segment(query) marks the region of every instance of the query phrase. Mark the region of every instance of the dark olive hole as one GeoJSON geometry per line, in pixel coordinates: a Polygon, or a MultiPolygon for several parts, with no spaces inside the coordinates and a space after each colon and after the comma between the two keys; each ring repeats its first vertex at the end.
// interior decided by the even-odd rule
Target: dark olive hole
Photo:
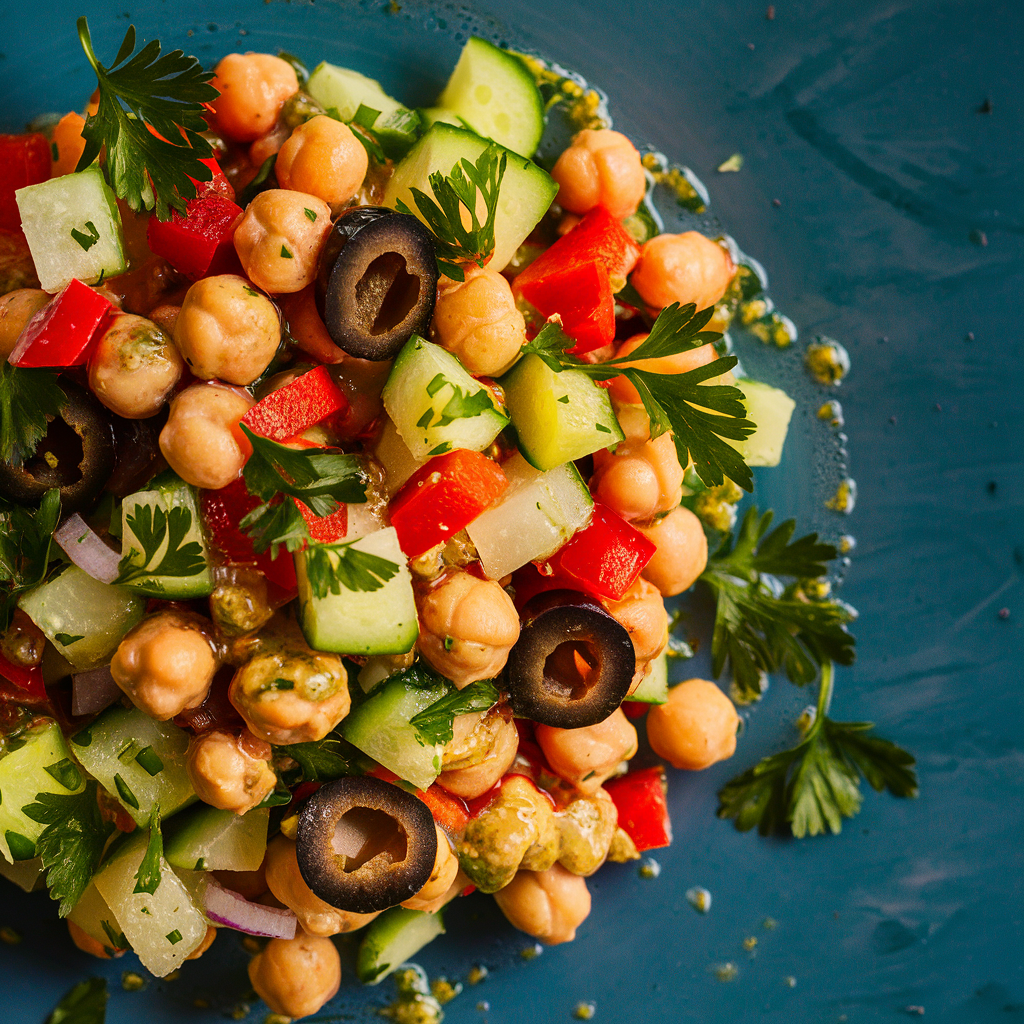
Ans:
{"type": "Polygon", "coordinates": [[[378,854],[385,853],[390,862],[399,863],[405,860],[407,855],[407,835],[397,820],[384,812],[372,808],[356,807],[345,813],[337,823],[333,844],[334,852],[345,857],[344,869],[346,873],[356,871],[378,854]]]}
{"type": "Polygon", "coordinates": [[[375,336],[387,333],[401,324],[407,317],[419,299],[420,281],[418,277],[407,272],[405,256],[396,252],[385,252],[374,259],[356,285],[356,305],[363,323],[369,325],[369,333],[375,336]]]}
{"type": "Polygon", "coordinates": [[[586,641],[567,641],[560,644],[546,659],[544,669],[544,683],[546,688],[569,700],[578,700],[586,697],[591,687],[596,683],[600,673],[600,661],[594,644],[586,641]]]}
{"type": "Polygon", "coordinates": [[[55,418],[50,423],[46,434],[37,446],[35,454],[24,462],[24,470],[41,483],[51,487],[66,487],[82,479],[81,464],[84,459],[82,440],[78,433],[61,418],[55,418]]]}

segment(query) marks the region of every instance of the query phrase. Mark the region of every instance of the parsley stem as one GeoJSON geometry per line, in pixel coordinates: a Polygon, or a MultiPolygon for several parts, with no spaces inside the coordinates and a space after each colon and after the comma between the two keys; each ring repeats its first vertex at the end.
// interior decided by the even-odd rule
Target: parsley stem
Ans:
{"type": "Polygon", "coordinates": [[[820,728],[820,724],[829,713],[834,686],[834,667],[832,661],[827,660],[822,663],[815,724],[815,728],[820,728]]]}

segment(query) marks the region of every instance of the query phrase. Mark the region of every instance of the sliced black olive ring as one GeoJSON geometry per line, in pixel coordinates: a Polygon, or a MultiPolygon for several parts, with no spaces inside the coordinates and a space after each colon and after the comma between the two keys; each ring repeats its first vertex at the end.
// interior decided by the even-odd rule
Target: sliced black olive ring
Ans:
{"type": "Polygon", "coordinates": [[[318,307],[330,336],[341,349],[356,357],[378,361],[393,358],[413,333],[425,334],[434,309],[438,272],[432,235],[416,217],[379,207],[356,207],[343,213],[335,222],[319,259],[316,293],[318,307]]]}
{"type": "Polygon", "coordinates": [[[300,872],[307,885],[321,899],[340,910],[363,914],[380,912],[415,895],[429,879],[437,853],[437,835],[432,814],[421,800],[399,787],[370,776],[350,776],[323,786],[308,800],[300,814],[296,839],[296,852],[300,872]]]}
{"type": "Polygon", "coordinates": [[[635,670],[635,649],[627,630],[600,605],[577,591],[559,590],[541,593],[525,607],[520,637],[510,652],[506,668],[506,681],[514,714],[558,728],[578,728],[597,724],[612,714],[626,696],[635,670]]]}

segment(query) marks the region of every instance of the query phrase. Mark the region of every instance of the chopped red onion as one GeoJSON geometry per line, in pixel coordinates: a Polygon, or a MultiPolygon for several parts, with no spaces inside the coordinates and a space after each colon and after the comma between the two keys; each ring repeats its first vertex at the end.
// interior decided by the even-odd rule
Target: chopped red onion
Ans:
{"type": "Polygon", "coordinates": [[[210,877],[204,893],[205,913],[211,922],[234,929],[253,936],[290,939],[296,935],[297,919],[292,911],[270,907],[248,901],[238,893],[221,886],[210,877]]]}
{"type": "Polygon", "coordinates": [[[66,520],[54,534],[54,540],[65,551],[72,562],[93,578],[105,583],[112,583],[117,577],[121,555],[109,547],[88,525],[79,514],[75,513],[66,520]]]}
{"type": "Polygon", "coordinates": [[[95,714],[107,708],[122,696],[122,692],[113,678],[109,665],[89,671],[78,673],[73,676],[72,704],[72,715],[77,716],[95,714]]]}

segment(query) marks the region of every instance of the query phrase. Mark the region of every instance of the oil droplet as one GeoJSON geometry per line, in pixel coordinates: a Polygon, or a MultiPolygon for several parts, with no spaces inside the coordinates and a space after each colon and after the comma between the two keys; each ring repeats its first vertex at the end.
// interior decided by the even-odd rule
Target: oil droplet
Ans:
{"type": "Polygon", "coordinates": [[[474,986],[486,979],[489,973],[488,968],[483,965],[474,965],[467,974],[467,980],[470,985],[474,986]]]}
{"type": "Polygon", "coordinates": [[[638,869],[638,875],[643,879],[649,880],[656,879],[661,874],[661,867],[659,862],[652,857],[646,857],[641,863],[638,869]]]}
{"type": "Polygon", "coordinates": [[[784,980],[785,985],[790,988],[795,988],[797,985],[797,981],[796,977],[792,976],[787,976],[784,980]]]}
{"type": "Polygon", "coordinates": [[[822,404],[817,411],[817,417],[821,420],[828,421],[833,428],[840,429],[844,426],[845,422],[842,407],[839,401],[833,399],[822,404]]]}
{"type": "Polygon", "coordinates": [[[596,1004],[592,1002],[579,1002],[574,1009],[573,1014],[576,1019],[583,1020],[589,1020],[593,1019],[596,1013],[596,1004]]]}
{"type": "Polygon", "coordinates": [[[687,890],[686,897],[689,903],[701,914],[706,914],[710,909],[712,901],[712,895],[705,887],[695,886],[687,890]]]}
{"type": "Polygon", "coordinates": [[[857,493],[856,481],[848,477],[841,481],[833,498],[826,500],[825,506],[831,510],[845,514],[849,514],[854,510],[857,493]]]}
{"type": "Polygon", "coordinates": [[[825,386],[838,385],[850,370],[850,356],[839,342],[820,335],[816,340],[808,346],[805,355],[805,365],[808,371],[817,382],[825,386]]]}
{"type": "Polygon", "coordinates": [[[840,553],[844,555],[848,554],[854,550],[856,546],[856,539],[851,535],[844,535],[839,538],[838,546],[840,553]]]}
{"type": "Polygon", "coordinates": [[[733,981],[738,976],[739,972],[735,964],[730,961],[712,968],[717,980],[724,983],[733,981]]]}
{"type": "Polygon", "coordinates": [[[488,1001],[481,1001],[476,1004],[476,1010],[480,1012],[486,1012],[490,1010],[490,1005],[488,1001]]]}
{"type": "Polygon", "coordinates": [[[799,731],[805,735],[812,727],[816,719],[817,709],[813,704],[806,706],[797,720],[796,725],[799,731]]]}
{"type": "Polygon", "coordinates": [[[528,961],[536,958],[542,954],[544,950],[543,946],[539,943],[536,943],[531,946],[526,947],[520,951],[521,958],[528,961]]]}

